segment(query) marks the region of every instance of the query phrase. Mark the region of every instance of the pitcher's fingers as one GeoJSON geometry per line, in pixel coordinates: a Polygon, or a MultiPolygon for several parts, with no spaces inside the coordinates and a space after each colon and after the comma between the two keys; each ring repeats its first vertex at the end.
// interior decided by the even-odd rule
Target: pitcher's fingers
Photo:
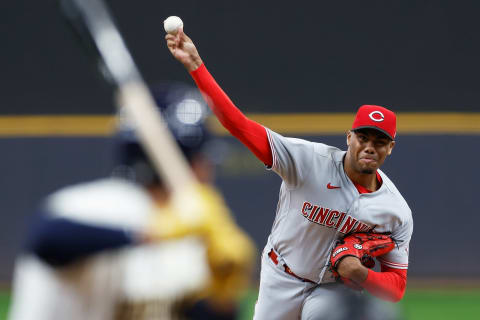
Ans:
{"type": "Polygon", "coordinates": [[[172,34],[168,34],[168,32],[165,36],[165,39],[168,40],[166,41],[171,40],[176,38],[176,36],[172,34]]]}
{"type": "Polygon", "coordinates": [[[167,40],[167,46],[170,48],[175,48],[177,45],[175,40],[167,40]]]}
{"type": "Polygon", "coordinates": [[[183,41],[192,42],[190,38],[184,33],[183,28],[182,26],[178,31],[177,34],[182,40],[183,41]]]}

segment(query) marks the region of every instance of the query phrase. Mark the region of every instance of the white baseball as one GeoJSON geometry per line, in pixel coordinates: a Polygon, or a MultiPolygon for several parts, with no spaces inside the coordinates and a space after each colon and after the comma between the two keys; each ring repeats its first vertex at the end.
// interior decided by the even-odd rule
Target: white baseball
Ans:
{"type": "Polygon", "coordinates": [[[177,33],[179,28],[183,27],[183,21],[177,16],[169,16],[164,22],[164,28],[167,33],[171,34],[175,34],[177,33]]]}

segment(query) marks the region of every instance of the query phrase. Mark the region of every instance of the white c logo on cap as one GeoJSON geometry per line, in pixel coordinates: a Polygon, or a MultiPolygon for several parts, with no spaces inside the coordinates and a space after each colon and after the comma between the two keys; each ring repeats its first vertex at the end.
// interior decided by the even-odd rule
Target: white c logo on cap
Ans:
{"type": "Polygon", "coordinates": [[[374,111],[369,114],[370,119],[371,119],[376,122],[380,122],[384,121],[384,116],[382,112],[378,111],[374,111]],[[377,115],[379,116],[376,116],[377,115]]]}

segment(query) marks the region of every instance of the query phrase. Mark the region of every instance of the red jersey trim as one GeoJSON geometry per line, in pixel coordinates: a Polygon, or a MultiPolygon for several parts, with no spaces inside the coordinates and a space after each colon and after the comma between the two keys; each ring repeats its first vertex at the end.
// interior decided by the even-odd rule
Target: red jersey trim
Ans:
{"type": "Polygon", "coordinates": [[[377,258],[380,263],[386,266],[397,269],[408,269],[408,262],[407,264],[403,264],[389,261],[382,258],[377,258]]]}

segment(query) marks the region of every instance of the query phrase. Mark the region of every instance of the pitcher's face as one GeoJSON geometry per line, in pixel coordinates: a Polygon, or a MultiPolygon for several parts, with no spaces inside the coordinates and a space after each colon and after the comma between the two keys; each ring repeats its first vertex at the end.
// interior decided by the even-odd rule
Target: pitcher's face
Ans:
{"type": "Polygon", "coordinates": [[[395,142],[390,139],[384,134],[377,130],[373,129],[359,129],[361,130],[351,131],[347,134],[347,140],[348,150],[347,150],[349,162],[347,165],[352,167],[357,173],[370,174],[375,173],[378,168],[383,164],[387,156],[390,155],[395,144],[395,142]]]}

